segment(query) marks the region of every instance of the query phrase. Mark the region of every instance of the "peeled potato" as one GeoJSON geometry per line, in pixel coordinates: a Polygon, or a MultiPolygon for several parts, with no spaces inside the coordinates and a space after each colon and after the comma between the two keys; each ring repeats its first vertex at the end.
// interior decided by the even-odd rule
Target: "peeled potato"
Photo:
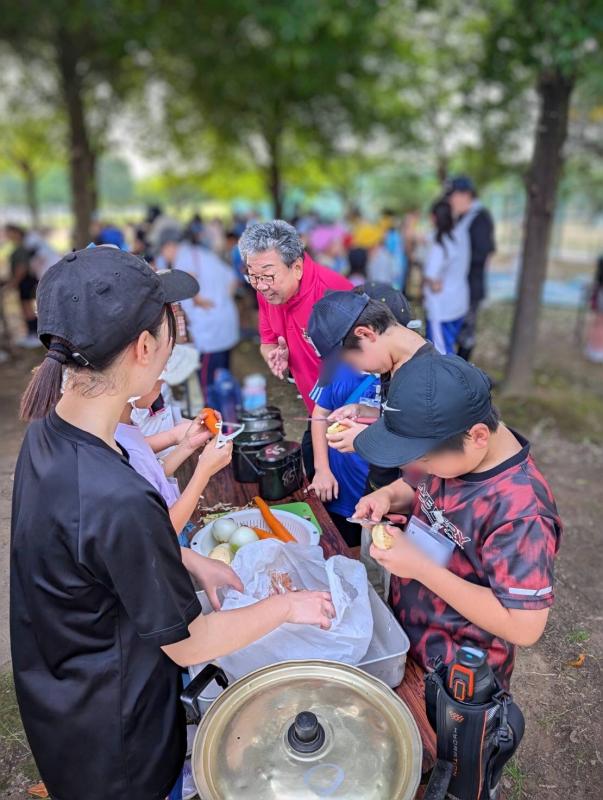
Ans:
{"type": "Polygon", "coordinates": [[[336,420],[336,422],[330,425],[327,429],[327,433],[330,434],[338,433],[346,430],[346,426],[342,425],[338,422],[336,420]]]}
{"type": "Polygon", "coordinates": [[[232,561],[232,552],[229,543],[223,543],[213,548],[209,554],[209,558],[221,561],[229,566],[232,561]]]}
{"type": "Polygon", "coordinates": [[[392,536],[388,532],[385,525],[379,524],[372,527],[372,541],[377,548],[385,550],[389,549],[393,546],[394,540],[392,536]]]}

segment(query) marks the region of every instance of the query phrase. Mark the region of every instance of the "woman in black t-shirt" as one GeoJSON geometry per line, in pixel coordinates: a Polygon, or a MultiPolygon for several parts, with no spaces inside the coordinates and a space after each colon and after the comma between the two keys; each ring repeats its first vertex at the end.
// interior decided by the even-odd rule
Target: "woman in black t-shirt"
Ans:
{"type": "MultiPolygon", "coordinates": [[[[158,276],[139,258],[107,246],[70,253],[43,276],[38,291],[38,334],[49,351],[22,398],[22,417],[34,420],[28,428],[15,472],[11,545],[11,641],[16,690],[24,726],[41,775],[53,800],[163,800],[179,774],[185,755],[185,724],[178,698],[179,668],[206,661],[245,646],[285,622],[312,623],[327,628],[334,613],[328,592],[304,592],[272,597],[248,608],[202,616],[194,589],[183,564],[165,503],[152,486],[129,466],[127,457],[113,437],[124,404],[132,397],[147,394],[164,368],[174,340],[172,304],[198,292],[196,280],[179,270],[158,276]],[[60,394],[63,366],[69,366],[64,395],[60,394]]],[[[206,588],[239,583],[231,569],[207,559],[206,588]]],[[[230,459],[230,445],[222,462],[216,454],[216,470],[230,459]]]]}

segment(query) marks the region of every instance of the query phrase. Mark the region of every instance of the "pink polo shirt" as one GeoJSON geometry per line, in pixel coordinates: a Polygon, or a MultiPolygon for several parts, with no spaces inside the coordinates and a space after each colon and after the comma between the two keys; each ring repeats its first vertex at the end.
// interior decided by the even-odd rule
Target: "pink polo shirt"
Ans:
{"type": "Polygon", "coordinates": [[[289,348],[289,368],[309,412],[313,411],[314,403],[310,398],[310,393],[317,382],[320,370],[320,360],[312,345],[307,338],[307,329],[308,321],[315,303],[329,290],[352,290],[352,284],[343,276],[315,262],[306,254],[304,258],[304,270],[298,291],[287,303],[279,305],[271,305],[258,292],[259,314],[259,331],[262,344],[276,344],[280,335],[284,338],[289,348]]]}

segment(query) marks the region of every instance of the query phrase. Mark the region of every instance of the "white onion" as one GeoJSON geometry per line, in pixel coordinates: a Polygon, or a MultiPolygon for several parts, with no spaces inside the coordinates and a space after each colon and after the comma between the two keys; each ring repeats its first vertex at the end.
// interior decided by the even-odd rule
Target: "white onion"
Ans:
{"type": "Polygon", "coordinates": [[[235,552],[240,548],[249,543],[260,540],[255,532],[250,528],[246,526],[239,526],[232,535],[229,541],[230,545],[235,552]]]}
{"type": "Polygon", "coordinates": [[[238,527],[236,522],[233,519],[225,517],[221,517],[214,521],[211,530],[213,537],[217,542],[224,543],[230,541],[231,537],[238,527]]]}

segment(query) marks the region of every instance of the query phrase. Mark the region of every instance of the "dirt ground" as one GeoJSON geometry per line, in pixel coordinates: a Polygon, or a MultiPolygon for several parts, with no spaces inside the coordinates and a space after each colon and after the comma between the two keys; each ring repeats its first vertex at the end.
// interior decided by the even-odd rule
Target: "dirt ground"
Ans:
{"type": "MultiPolygon", "coordinates": [[[[599,800],[603,795],[603,739],[601,725],[601,657],[603,653],[603,570],[601,520],[603,513],[601,478],[603,474],[603,368],[585,364],[572,337],[575,313],[546,309],[542,319],[535,393],[527,399],[499,398],[505,420],[530,437],[537,462],[552,485],[565,526],[565,534],[556,568],[556,600],[545,634],[536,646],[520,650],[511,687],[526,717],[526,735],[516,758],[506,770],[504,781],[506,800],[599,800]]],[[[24,800],[27,786],[38,779],[18,717],[10,673],[8,638],[8,545],[12,476],[23,429],[15,420],[18,396],[37,357],[28,353],[16,364],[0,365],[0,435],[2,439],[0,466],[0,660],[0,744],[0,795],[8,800],[24,800]]],[[[500,378],[510,321],[510,309],[501,306],[485,311],[481,320],[481,340],[474,360],[500,378]]],[[[305,413],[293,387],[269,380],[270,400],[283,409],[285,418],[305,413]]],[[[242,375],[261,367],[256,345],[244,342],[235,354],[235,371],[242,375]]],[[[304,424],[287,425],[289,438],[298,438],[304,424]]]]}

